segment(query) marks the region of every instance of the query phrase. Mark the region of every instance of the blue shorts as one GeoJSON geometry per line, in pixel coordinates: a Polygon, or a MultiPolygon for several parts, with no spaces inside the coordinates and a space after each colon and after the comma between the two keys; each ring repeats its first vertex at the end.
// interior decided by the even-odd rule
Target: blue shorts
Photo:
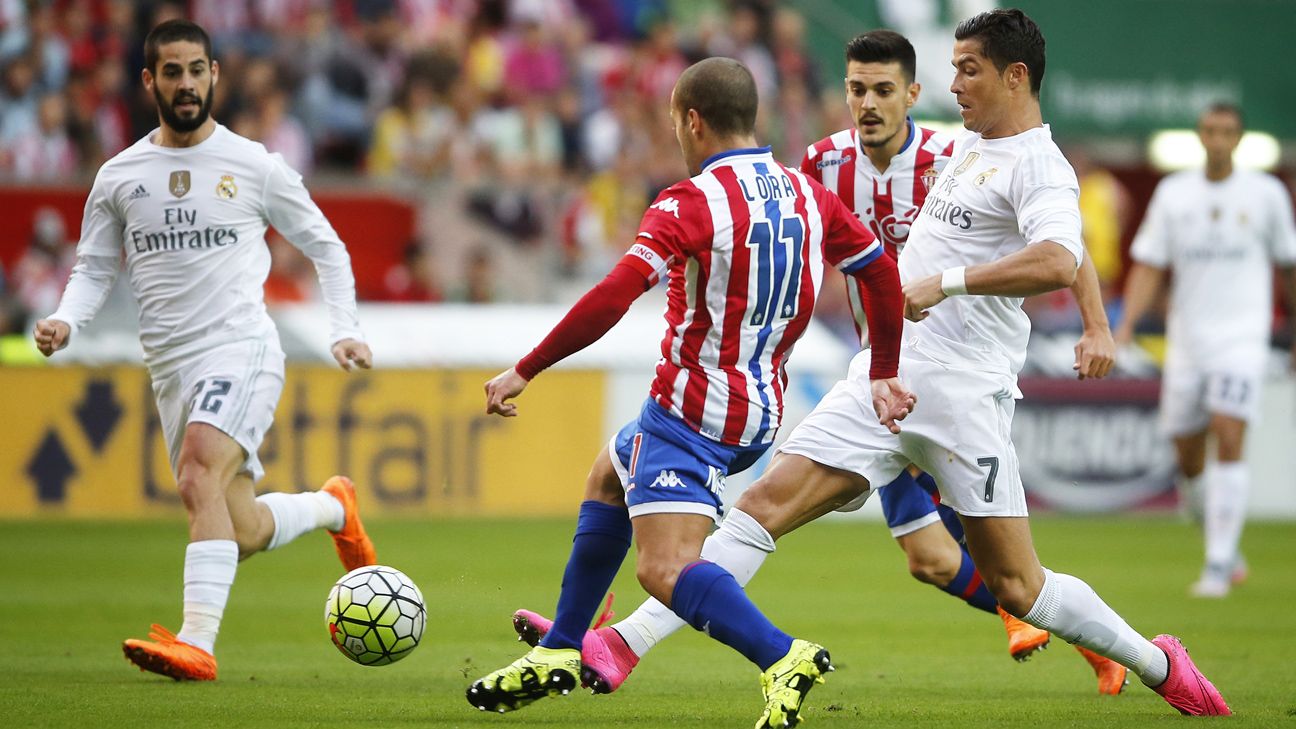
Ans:
{"type": "Polygon", "coordinates": [[[770,444],[756,444],[744,447],[724,445],[700,435],[652,400],[647,400],[638,418],[622,428],[609,444],[609,454],[626,493],[626,500],[631,517],[657,513],[683,513],[705,515],[719,522],[723,514],[721,499],[727,475],[741,472],[752,466],[769,448],[770,444]]]}
{"type": "Polygon", "coordinates": [[[880,490],[881,507],[892,536],[896,538],[912,533],[930,524],[942,521],[936,501],[931,493],[906,470],[880,490]]]}

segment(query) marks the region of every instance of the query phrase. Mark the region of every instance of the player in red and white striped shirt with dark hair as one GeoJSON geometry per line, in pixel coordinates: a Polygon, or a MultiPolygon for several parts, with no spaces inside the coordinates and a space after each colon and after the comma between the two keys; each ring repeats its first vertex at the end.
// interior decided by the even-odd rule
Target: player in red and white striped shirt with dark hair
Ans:
{"type": "Polygon", "coordinates": [[[899,279],[894,260],[841,200],[805,175],[775,162],[768,148],[755,145],[756,87],[749,70],[732,59],[710,58],[684,71],[672,94],[670,113],[691,177],[664,190],[645,213],[636,242],[604,281],[583,297],[532,353],[486,384],[488,412],[515,416],[514,399],[541,370],[597,340],[623,316],[632,302],[664,276],[668,282],[667,330],[650,396],[637,419],[623,428],[596,460],[588,481],[555,618],[539,645],[521,659],[474,682],[467,691],[468,702],[482,710],[514,710],[547,694],[567,693],[582,676],[581,647],[586,630],[628,550],[632,528],[638,542],[638,578],[645,589],[688,623],[741,652],[761,669],[766,705],[761,726],[794,725],[805,693],[832,664],[824,647],[783,634],[757,610],[730,571],[700,557],[703,542],[719,519],[725,476],[750,468],[768,449],[782,420],[786,359],[809,323],[826,262],[862,282],[875,355],[869,372],[875,418],[894,433],[915,402],[896,376],[902,323],[899,279]]]}

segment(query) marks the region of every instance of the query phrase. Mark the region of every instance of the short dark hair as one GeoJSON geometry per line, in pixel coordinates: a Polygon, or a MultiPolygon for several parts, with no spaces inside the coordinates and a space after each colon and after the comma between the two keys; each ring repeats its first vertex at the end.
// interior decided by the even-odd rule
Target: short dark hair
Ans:
{"type": "Polygon", "coordinates": [[[881,63],[898,62],[907,81],[912,83],[916,75],[916,56],[914,48],[908,39],[899,33],[886,29],[876,29],[858,35],[846,44],[846,62],[854,61],[862,63],[881,63]]]}
{"type": "Polygon", "coordinates": [[[1232,102],[1222,101],[1216,101],[1207,106],[1202,112],[1198,119],[1209,114],[1215,114],[1220,113],[1233,115],[1237,119],[1240,129],[1245,129],[1245,117],[1240,107],[1232,102]]]}
{"type": "Polygon", "coordinates": [[[967,19],[960,23],[955,30],[956,40],[977,39],[981,41],[983,55],[991,60],[1001,73],[1011,63],[1022,62],[1029,72],[1031,93],[1038,98],[1045,71],[1045,40],[1038,26],[1022,10],[1013,8],[988,11],[967,19]]]}
{"type": "Polygon", "coordinates": [[[146,66],[151,73],[156,73],[159,59],[161,46],[174,42],[185,41],[201,44],[209,61],[212,56],[212,46],[209,36],[202,27],[190,21],[181,19],[173,19],[162,22],[151,30],[145,40],[144,49],[146,66]]]}
{"type": "Polygon", "coordinates": [[[754,132],[758,101],[757,87],[750,71],[741,63],[731,58],[713,57],[698,62],[687,68],[679,77],[674,92],[674,106],[682,113],[692,108],[721,137],[746,135],[754,132]]]}

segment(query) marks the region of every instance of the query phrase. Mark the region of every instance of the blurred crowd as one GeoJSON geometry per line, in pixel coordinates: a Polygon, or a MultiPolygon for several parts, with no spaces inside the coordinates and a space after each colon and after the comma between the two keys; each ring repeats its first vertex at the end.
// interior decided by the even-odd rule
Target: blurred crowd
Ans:
{"type": "MultiPolygon", "coordinates": [[[[836,77],[840,69],[821,69],[807,49],[805,20],[793,4],[764,0],[335,0],[0,0],[0,177],[17,184],[62,183],[85,185],[103,162],[157,126],[155,106],[139,80],[147,29],[168,18],[188,17],[209,30],[220,72],[213,113],[219,122],[281,154],[315,186],[331,183],[390,188],[418,201],[418,229],[371,299],[394,301],[567,301],[603,274],[632,241],[642,212],[661,188],[686,175],[669,122],[667,103],[675,78],[689,63],[712,54],[739,58],[753,71],[761,96],[758,136],[786,165],[798,162],[807,144],[852,124],[836,77]]],[[[0,329],[18,329],[26,317],[53,310],[71,263],[71,246],[56,214],[38,220],[31,248],[18,265],[0,275],[0,329]]],[[[1110,296],[1119,277],[1121,229],[1129,210],[1115,177],[1080,160],[1086,219],[1110,296]]],[[[313,268],[289,243],[272,235],[273,268],[266,288],[269,301],[307,301],[316,295],[313,268]]],[[[1068,295],[1032,302],[1032,314],[1044,327],[1067,329],[1078,325],[1068,295]]],[[[854,329],[842,286],[828,282],[820,317],[846,338],[854,329]]],[[[351,240],[353,257],[365,253],[351,240]]]]}

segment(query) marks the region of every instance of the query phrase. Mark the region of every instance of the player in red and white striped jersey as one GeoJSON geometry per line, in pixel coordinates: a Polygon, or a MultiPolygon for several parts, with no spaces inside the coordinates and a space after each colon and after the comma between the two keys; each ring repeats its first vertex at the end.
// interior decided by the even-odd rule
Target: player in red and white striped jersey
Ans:
{"type": "Polygon", "coordinates": [[[803,174],[775,163],[768,148],[755,146],[756,87],[749,71],[733,59],[711,58],[687,68],[675,86],[669,111],[692,178],[665,189],[645,214],[635,243],[606,279],[585,296],[532,353],[486,384],[488,412],[515,416],[517,407],[511,402],[541,370],[598,339],[622,317],[632,302],[665,275],[668,280],[667,330],[650,396],[637,419],[621,430],[595,462],[587,486],[553,624],[538,645],[523,658],[471,684],[466,699],[480,710],[515,710],[547,694],[567,693],[582,676],[581,651],[584,634],[628,549],[632,527],[638,543],[637,573],[644,588],[688,623],[739,651],[761,669],[766,705],[760,726],[795,725],[804,695],[831,663],[824,647],[786,635],[759,612],[730,571],[700,557],[703,542],[719,519],[725,476],[750,468],[769,448],[782,419],[786,358],[808,325],[826,262],[863,282],[875,357],[869,374],[874,418],[894,434],[915,403],[895,376],[902,320],[897,268],[880,243],[838,198],[803,174]]]}
{"type": "MultiPolygon", "coordinates": [[[[915,51],[903,35],[880,29],[857,37],[847,45],[847,102],[857,126],[836,133],[809,147],[799,169],[806,175],[825,184],[897,257],[908,236],[909,227],[926,199],[929,183],[951,157],[952,137],[917,126],[907,115],[920,90],[914,82],[915,51]]],[[[904,473],[880,491],[884,512],[893,535],[908,555],[912,575],[994,615],[998,606],[961,543],[962,527],[953,511],[934,502],[936,483],[916,470],[904,473]]],[[[620,623],[587,632],[582,659],[597,692],[615,691],[652,646],[685,625],[673,612],[656,600],[648,600],[620,623]]],[[[774,546],[773,537],[744,510],[741,500],[703,548],[703,556],[726,566],[742,583],[751,577],[774,546]]],[[[1019,661],[1048,642],[1049,634],[1001,612],[1010,630],[1010,651],[1019,661]]],[[[1099,691],[1117,694],[1124,685],[1125,668],[1094,653],[1083,651],[1099,676],[1099,691]]],[[[550,621],[538,613],[526,609],[514,614],[515,630],[532,642],[549,629],[550,621]]],[[[1079,295],[1097,306],[1085,317],[1106,328],[1094,274],[1091,289],[1079,295]]],[[[847,279],[862,338],[866,307],[861,306],[861,288],[847,279]]],[[[1085,376],[1102,376],[1111,359],[1100,355],[1086,360],[1085,376]]],[[[861,497],[842,508],[859,508],[865,500],[861,497]]],[[[805,504],[784,506],[791,511],[805,504]]]]}

